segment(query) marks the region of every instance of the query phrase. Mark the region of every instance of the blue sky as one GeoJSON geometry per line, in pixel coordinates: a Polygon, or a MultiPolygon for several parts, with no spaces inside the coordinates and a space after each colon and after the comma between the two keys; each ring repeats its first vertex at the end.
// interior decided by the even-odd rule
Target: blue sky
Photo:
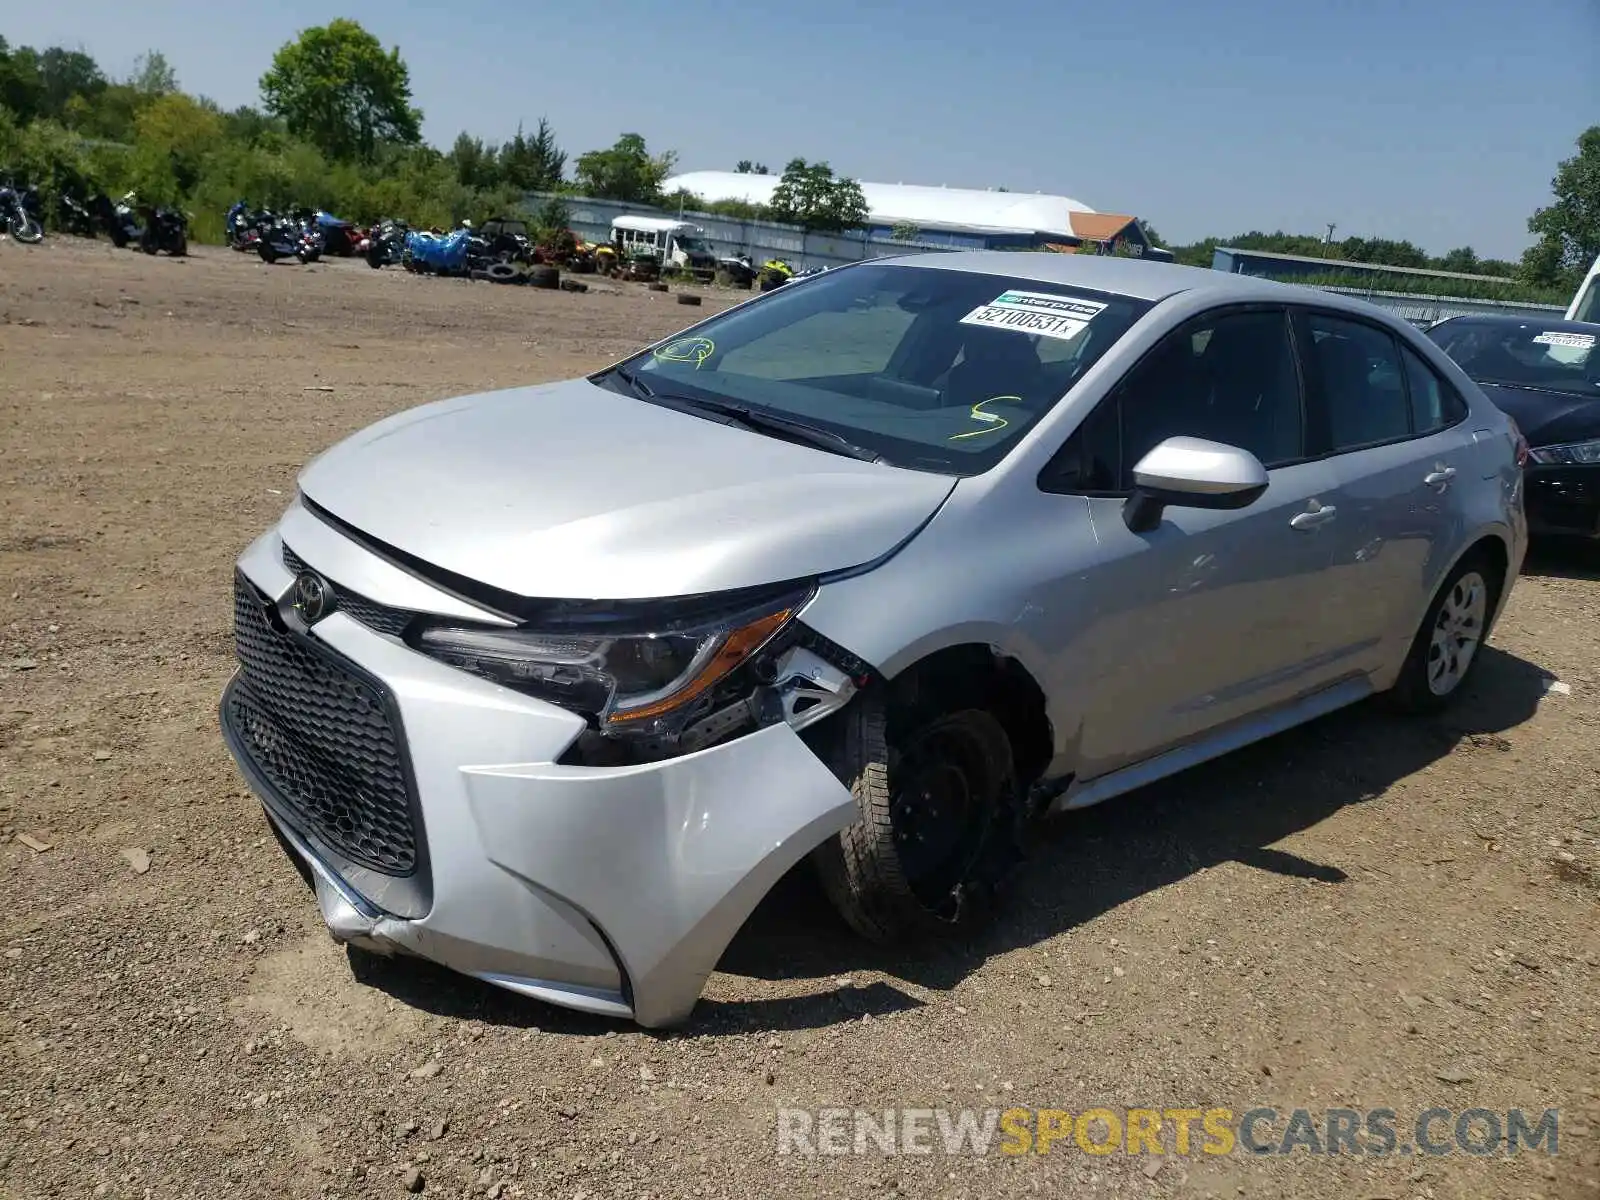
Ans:
{"type": "Polygon", "coordinates": [[[1529,241],[1525,224],[1582,129],[1600,119],[1600,0],[1121,0],[1117,3],[1016,0],[1002,6],[946,0],[891,6],[864,0],[810,0],[803,4],[622,0],[567,6],[460,0],[444,7],[413,0],[280,1],[269,5],[169,0],[149,6],[112,0],[33,5],[8,0],[0,31],[15,44],[82,46],[119,76],[147,46],[164,51],[184,86],[229,106],[252,102],[273,50],[303,27],[352,16],[407,58],[429,141],[447,146],[461,128],[498,141],[548,115],[571,159],[630,130],[679,155],[679,170],[726,169],[745,156],[778,168],[791,156],[822,159],[857,179],[1064,193],[1100,210],[1134,212],[1175,242],[1260,228],[1409,238],[1434,254],[1467,243],[1486,256],[1515,257],[1529,241]]]}

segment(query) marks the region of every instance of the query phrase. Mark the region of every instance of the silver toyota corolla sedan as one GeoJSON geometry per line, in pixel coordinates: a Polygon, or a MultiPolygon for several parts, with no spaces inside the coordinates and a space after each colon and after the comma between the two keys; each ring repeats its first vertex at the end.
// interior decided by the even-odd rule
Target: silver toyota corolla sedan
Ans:
{"type": "Polygon", "coordinates": [[[960,935],[982,920],[1040,813],[1090,805],[1379,692],[1403,710],[1436,711],[1459,693],[1520,569],[1525,547],[1520,433],[1443,352],[1401,319],[1331,294],[1161,263],[1045,254],[950,253],[872,261],[827,272],[734,307],[586,378],[445,400],[390,417],[335,446],[304,469],[294,504],[239,560],[234,584],[238,669],[220,704],[223,735],[338,940],[376,952],[415,954],[534,998],[661,1027],[686,1019],[730,938],[777,879],[807,858],[850,926],[880,941],[960,935]]]}

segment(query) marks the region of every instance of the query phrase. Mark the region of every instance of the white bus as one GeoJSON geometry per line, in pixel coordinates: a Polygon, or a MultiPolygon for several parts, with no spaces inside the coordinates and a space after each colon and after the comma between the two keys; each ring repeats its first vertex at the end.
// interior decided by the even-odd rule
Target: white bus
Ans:
{"type": "Polygon", "coordinates": [[[1600,323],[1600,258],[1597,258],[1577,292],[1566,314],[1566,320],[1572,320],[1600,323]]]}

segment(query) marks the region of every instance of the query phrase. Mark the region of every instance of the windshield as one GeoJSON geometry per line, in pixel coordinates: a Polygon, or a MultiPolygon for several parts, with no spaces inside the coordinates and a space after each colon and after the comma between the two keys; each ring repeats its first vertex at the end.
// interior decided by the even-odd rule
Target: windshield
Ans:
{"type": "Polygon", "coordinates": [[[704,239],[696,236],[678,235],[676,240],[681,248],[687,252],[700,253],[710,253],[710,247],[704,239]]]}
{"type": "Polygon", "coordinates": [[[634,374],[664,401],[674,396],[742,405],[824,429],[903,467],[965,475],[986,471],[1071,388],[1078,378],[1151,306],[1145,301],[1058,284],[933,268],[869,264],[832,270],[750,301],[622,364],[622,376],[634,374]]]}
{"type": "Polygon", "coordinates": [[[1468,319],[1449,320],[1429,330],[1428,334],[1476,382],[1543,389],[1587,396],[1600,396],[1600,354],[1595,351],[1600,325],[1585,328],[1565,322],[1511,322],[1468,319]]]}

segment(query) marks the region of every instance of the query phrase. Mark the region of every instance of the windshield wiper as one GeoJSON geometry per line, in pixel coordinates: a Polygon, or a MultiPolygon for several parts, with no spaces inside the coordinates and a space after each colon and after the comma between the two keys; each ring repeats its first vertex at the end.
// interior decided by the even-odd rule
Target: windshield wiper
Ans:
{"type": "Polygon", "coordinates": [[[687,406],[725,417],[750,430],[768,434],[863,461],[874,462],[884,461],[876,451],[852,442],[843,435],[808,423],[739,404],[673,395],[672,400],[687,406]]]}
{"type": "Polygon", "coordinates": [[[648,400],[724,418],[724,423],[737,424],[753,431],[768,434],[859,460],[877,463],[887,461],[875,451],[852,442],[841,434],[798,420],[781,416],[735,403],[658,392],[635,373],[618,367],[610,373],[621,380],[637,395],[648,400]]]}
{"type": "Polygon", "coordinates": [[[621,367],[616,367],[609,374],[623,381],[635,394],[647,399],[654,398],[656,394],[652,388],[634,372],[629,371],[621,367]]]}

